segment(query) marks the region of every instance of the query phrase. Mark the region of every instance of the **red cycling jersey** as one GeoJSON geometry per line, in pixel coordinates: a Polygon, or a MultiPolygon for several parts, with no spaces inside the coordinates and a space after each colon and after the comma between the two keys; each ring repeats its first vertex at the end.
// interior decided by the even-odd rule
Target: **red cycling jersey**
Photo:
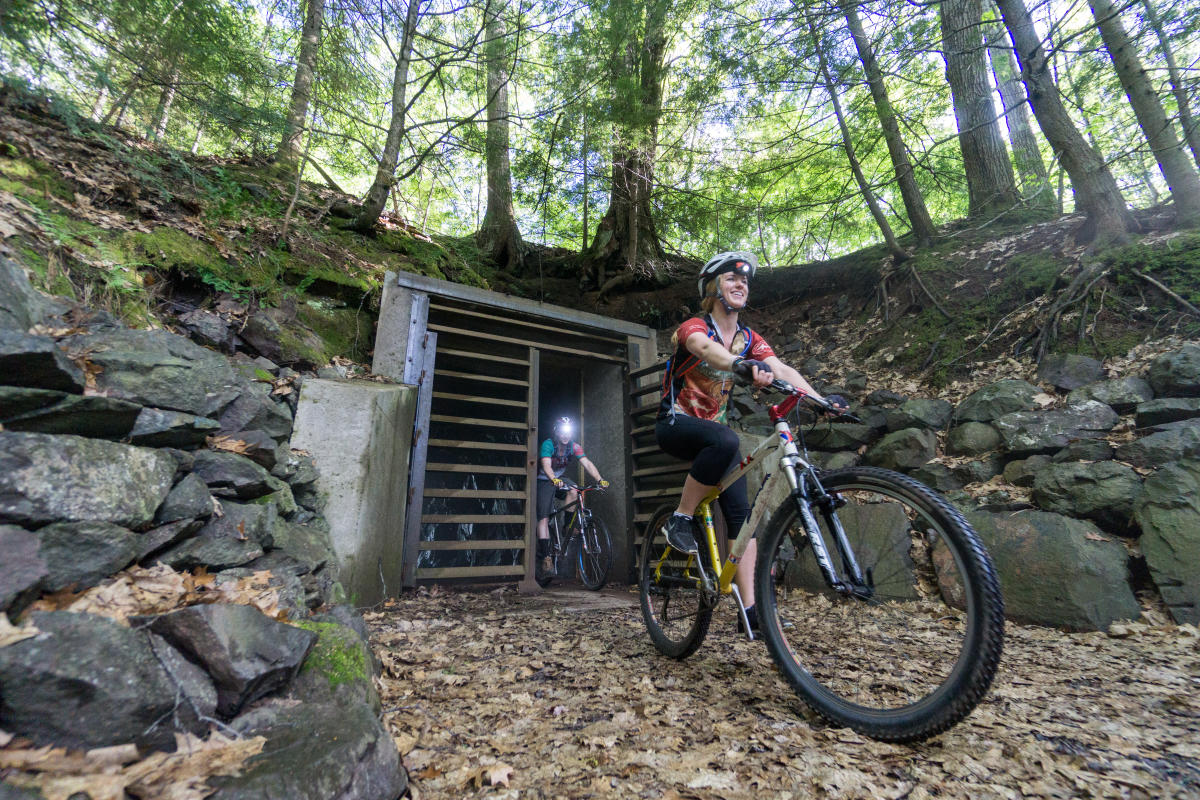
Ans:
{"type": "MultiPolygon", "coordinates": [[[[693,317],[681,324],[676,333],[677,348],[672,357],[660,407],[659,418],[669,416],[672,412],[721,423],[726,421],[728,399],[733,383],[733,372],[715,369],[687,350],[685,343],[690,336],[699,332],[720,343],[719,333],[711,319],[693,317]]],[[[740,325],[728,349],[735,356],[760,360],[775,356],[773,349],[761,336],[745,326],[740,325]]]]}

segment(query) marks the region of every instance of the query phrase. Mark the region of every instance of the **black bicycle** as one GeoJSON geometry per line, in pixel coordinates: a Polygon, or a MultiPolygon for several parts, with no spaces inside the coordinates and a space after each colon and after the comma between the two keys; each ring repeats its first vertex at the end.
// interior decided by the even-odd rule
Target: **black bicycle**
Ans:
{"type": "Polygon", "coordinates": [[[535,579],[543,588],[563,572],[574,547],[578,554],[578,574],[585,588],[597,591],[605,585],[612,565],[613,554],[611,536],[603,521],[595,517],[592,511],[587,508],[585,499],[588,492],[604,490],[598,483],[582,487],[565,480],[563,488],[576,490],[578,499],[555,510],[548,519],[550,538],[546,558],[539,559],[535,569],[535,579]]]}

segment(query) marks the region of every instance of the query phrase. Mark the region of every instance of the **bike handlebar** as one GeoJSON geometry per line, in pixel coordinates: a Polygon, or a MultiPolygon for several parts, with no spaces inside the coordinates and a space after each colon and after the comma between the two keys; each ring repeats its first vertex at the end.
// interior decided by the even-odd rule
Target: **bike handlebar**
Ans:
{"type": "Polygon", "coordinates": [[[818,409],[822,413],[838,416],[857,422],[861,422],[860,418],[848,413],[848,410],[835,406],[823,398],[817,398],[780,379],[776,378],[766,387],[783,394],[797,395],[818,409]]]}
{"type": "Polygon", "coordinates": [[[607,488],[602,486],[598,483],[594,483],[581,486],[568,479],[562,478],[561,480],[563,484],[562,489],[570,489],[579,490],[584,492],[593,491],[603,491],[607,488]]]}

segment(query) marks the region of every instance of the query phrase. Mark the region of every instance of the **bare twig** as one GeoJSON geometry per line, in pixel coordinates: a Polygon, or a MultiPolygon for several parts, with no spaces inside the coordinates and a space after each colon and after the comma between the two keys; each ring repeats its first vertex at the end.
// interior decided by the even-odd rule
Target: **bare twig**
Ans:
{"type": "Polygon", "coordinates": [[[917,284],[925,294],[933,303],[937,309],[947,320],[952,320],[951,316],[941,304],[937,300],[923,282],[914,266],[910,262],[909,269],[917,284]]]}
{"type": "Polygon", "coordinates": [[[1149,283],[1166,294],[1189,311],[1193,315],[1200,317],[1200,309],[1173,291],[1156,279],[1144,273],[1135,271],[1134,274],[1141,279],[1149,283]]]}

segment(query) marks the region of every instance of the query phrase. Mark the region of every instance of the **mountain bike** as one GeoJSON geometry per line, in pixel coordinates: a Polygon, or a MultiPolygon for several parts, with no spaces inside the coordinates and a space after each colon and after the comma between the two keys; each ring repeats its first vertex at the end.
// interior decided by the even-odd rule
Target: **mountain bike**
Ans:
{"type": "Polygon", "coordinates": [[[578,547],[578,574],[584,587],[597,591],[605,585],[612,565],[613,553],[611,537],[606,526],[586,505],[586,494],[593,491],[604,491],[600,484],[590,484],[582,487],[565,479],[563,488],[577,490],[577,500],[555,510],[549,518],[549,548],[547,554],[551,560],[552,569],[544,569],[543,560],[539,558],[535,570],[535,581],[544,588],[565,568],[573,545],[578,547]]]}
{"type": "Polygon", "coordinates": [[[651,517],[641,546],[639,588],[643,617],[655,647],[670,658],[683,659],[695,652],[707,634],[714,610],[723,595],[733,594],[744,631],[753,639],[742,598],[733,579],[740,560],[755,555],[754,600],[762,636],[777,667],[806,704],[827,721],[885,742],[915,742],[937,735],[964,719],[983,698],[995,675],[1002,650],[1004,619],[1000,588],[991,559],[966,519],[935,491],[901,473],[869,466],[821,472],[802,457],[787,418],[803,399],[823,413],[838,413],[833,407],[778,379],[770,387],[785,397],[768,411],[775,428],[702,501],[695,512],[697,556],[670,549],[662,530],[674,507],[661,507],[651,517]],[[711,506],[718,495],[773,449],[779,451],[779,468],[765,480],[746,521],[721,564],[711,506]],[[747,552],[759,528],[755,550],[747,552]]]}

